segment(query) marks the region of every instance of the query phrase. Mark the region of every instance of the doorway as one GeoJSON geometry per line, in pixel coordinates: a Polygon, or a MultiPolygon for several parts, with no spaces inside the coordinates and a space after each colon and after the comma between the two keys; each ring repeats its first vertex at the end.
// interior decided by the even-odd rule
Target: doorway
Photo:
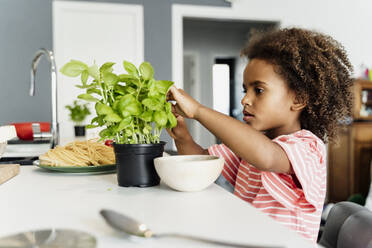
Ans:
{"type": "MultiPolygon", "coordinates": [[[[226,20],[199,18],[183,18],[183,89],[202,104],[208,107],[238,119],[242,119],[242,110],[240,101],[243,96],[242,90],[243,76],[243,71],[247,62],[246,59],[240,57],[240,51],[244,46],[247,41],[252,30],[265,30],[275,28],[278,24],[274,22],[265,22],[234,20],[226,20]]],[[[191,134],[196,142],[203,147],[208,147],[211,145],[219,142],[214,135],[197,122],[192,120],[186,120],[191,134]]]]}

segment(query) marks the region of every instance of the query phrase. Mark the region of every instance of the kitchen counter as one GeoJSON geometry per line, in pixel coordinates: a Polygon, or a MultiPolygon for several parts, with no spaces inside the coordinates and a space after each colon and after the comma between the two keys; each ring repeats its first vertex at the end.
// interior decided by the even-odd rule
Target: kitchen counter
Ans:
{"type": "Polygon", "coordinates": [[[298,235],[282,226],[253,207],[215,184],[200,192],[187,193],[175,191],[162,184],[158,186],[146,188],[126,187],[119,187],[117,183],[116,174],[73,174],[50,172],[34,166],[22,166],[19,175],[0,186],[0,236],[8,235],[33,229],[60,228],[69,228],[76,229],[93,234],[97,239],[97,247],[163,247],[213,247],[215,246],[176,239],[129,239],[106,224],[98,212],[104,208],[112,209],[129,215],[145,223],[155,232],[175,232],[198,235],[223,240],[255,244],[270,244],[296,248],[314,247],[298,235]]]}

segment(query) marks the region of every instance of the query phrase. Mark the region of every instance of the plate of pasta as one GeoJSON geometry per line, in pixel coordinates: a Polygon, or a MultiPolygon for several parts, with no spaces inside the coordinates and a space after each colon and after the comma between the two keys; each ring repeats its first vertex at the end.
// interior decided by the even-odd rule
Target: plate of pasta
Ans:
{"type": "Polygon", "coordinates": [[[71,142],[64,146],[58,146],[39,156],[39,160],[34,161],[34,165],[44,169],[55,171],[73,173],[86,173],[109,172],[116,172],[115,155],[112,147],[106,145],[95,140],[85,140],[83,141],[77,141],[71,142]]]}

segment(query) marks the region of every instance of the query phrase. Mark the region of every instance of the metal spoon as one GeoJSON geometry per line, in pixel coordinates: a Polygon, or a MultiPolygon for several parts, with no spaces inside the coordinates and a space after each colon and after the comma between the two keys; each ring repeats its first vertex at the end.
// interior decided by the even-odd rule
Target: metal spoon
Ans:
{"type": "Polygon", "coordinates": [[[153,233],[146,225],[135,220],[130,217],[124,215],[115,211],[105,209],[100,211],[100,213],[104,218],[109,225],[115,229],[133,236],[148,238],[163,238],[168,237],[179,238],[207,243],[216,245],[225,246],[244,248],[285,248],[282,246],[276,246],[256,245],[252,245],[244,244],[222,241],[213,240],[206,238],[189,235],[173,233],[169,233],[157,234],[153,233]]]}

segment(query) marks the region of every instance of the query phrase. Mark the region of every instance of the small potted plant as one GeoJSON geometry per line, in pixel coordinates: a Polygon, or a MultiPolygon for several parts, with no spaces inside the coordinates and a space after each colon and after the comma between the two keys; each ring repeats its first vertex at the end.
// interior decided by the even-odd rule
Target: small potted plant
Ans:
{"type": "Polygon", "coordinates": [[[132,186],[145,187],[159,184],[160,179],[156,173],[154,166],[153,159],[163,155],[165,142],[159,141],[162,129],[176,127],[177,121],[171,110],[171,104],[166,101],[166,94],[174,82],[154,79],[154,70],[150,63],[144,62],[138,67],[127,61],[123,61],[123,66],[127,73],[117,74],[112,71],[114,63],[108,62],[99,67],[95,64],[89,66],[81,61],[71,60],[60,69],[61,73],[67,76],[74,77],[80,76],[81,84],[76,86],[87,91],[77,97],[81,99],[95,103],[96,116],[86,128],[105,127],[99,134],[102,140],[113,140],[117,169],[119,186],[132,186]]]}
{"type": "Polygon", "coordinates": [[[91,114],[88,107],[87,108],[88,103],[84,104],[80,104],[77,100],[75,100],[72,105],[68,105],[64,106],[70,111],[69,117],[70,115],[70,119],[74,122],[75,126],[74,125],[75,136],[85,136],[85,125],[83,125],[83,122],[88,115],[91,114]]]}

